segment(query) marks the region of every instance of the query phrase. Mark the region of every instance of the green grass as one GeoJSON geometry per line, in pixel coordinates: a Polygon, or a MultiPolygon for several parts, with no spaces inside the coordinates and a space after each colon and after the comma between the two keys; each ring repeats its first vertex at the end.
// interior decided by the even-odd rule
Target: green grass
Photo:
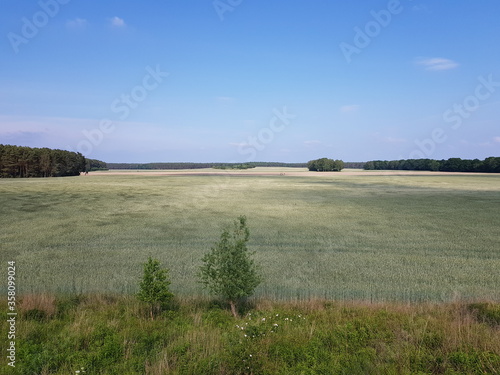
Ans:
{"type": "MultiPolygon", "coordinates": [[[[500,331],[497,325],[485,323],[483,315],[498,312],[499,304],[490,304],[474,305],[460,304],[367,304],[318,300],[287,302],[256,300],[239,319],[234,319],[228,309],[214,301],[199,299],[181,299],[174,310],[166,311],[153,321],[149,318],[148,309],[129,296],[89,295],[63,297],[26,295],[19,303],[16,348],[17,359],[16,368],[6,372],[13,375],[50,374],[74,374],[83,367],[86,374],[144,374],[148,375],[179,374],[205,375],[254,374],[292,375],[297,374],[445,374],[449,375],[496,374],[500,373],[500,331]]],[[[7,352],[7,340],[0,340],[0,351],[7,352]]],[[[0,329],[6,333],[8,323],[2,319],[0,329]]],[[[7,367],[4,362],[0,362],[0,372],[7,367]]],[[[0,308],[6,307],[1,299],[0,308]]]]}
{"type": "MultiPolygon", "coordinates": [[[[195,277],[202,256],[218,239],[223,227],[240,215],[246,215],[251,234],[249,245],[262,269],[264,280],[256,295],[279,299],[304,299],[315,297],[338,299],[418,301],[483,300],[500,300],[500,249],[498,235],[500,224],[500,175],[397,176],[350,176],[345,174],[305,176],[122,176],[104,172],[97,176],[38,179],[20,179],[0,180],[0,261],[16,260],[19,292],[106,292],[131,293],[136,291],[143,264],[150,255],[171,269],[172,291],[179,295],[199,295],[203,293],[195,277]]],[[[255,168],[252,173],[271,170],[276,172],[289,170],[255,168]]]]}

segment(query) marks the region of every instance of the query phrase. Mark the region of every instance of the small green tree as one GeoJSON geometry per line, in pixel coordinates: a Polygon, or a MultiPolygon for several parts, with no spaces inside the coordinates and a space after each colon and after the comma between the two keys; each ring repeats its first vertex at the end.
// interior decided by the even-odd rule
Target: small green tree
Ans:
{"type": "Polygon", "coordinates": [[[200,268],[199,276],[203,285],[208,289],[211,294],[218,296],[224,299],[229,303],[233,316],[237,317],[238,306],[242,300],[252,295],[255,289],[260,284],[261,279],[254,261],[248,251],[246,244],[249,239],[249,230],[246,225],[246,217],[240,216],[234,223],[232,232],[228,229],[224,229],[219,242],[202,258],[203,264],[200,268]]]}
{"type": "Polygon", "coordinates": [[[160,311],[172,301],[173,295],[169,289],[171,282],[169,278],[169,269],[162,269],[159,261],[150,257],[144,265],[144,270],[143,277],[140,283],[140,289],[137,295],[138,299],[149,304],[150,310],[150,315],[152,320],[154,319],[154,315],[160,311]]]}

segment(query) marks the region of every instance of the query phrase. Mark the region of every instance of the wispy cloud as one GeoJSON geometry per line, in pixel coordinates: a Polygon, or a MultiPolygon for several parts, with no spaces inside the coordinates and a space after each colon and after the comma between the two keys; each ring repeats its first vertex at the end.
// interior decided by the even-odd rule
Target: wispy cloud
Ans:
{"type": "Polygon", "coordinates": [[[426,70],[433,71],[440,71],[453,69],[459,66],[458,63],[452,60],[444,58],[420,58],[415,62],[419,65],[424,66],[426,70]]]}
{"type": "Polygon", "coordinates": [[[318,140],[308,140],[303,142],[307,146],[312,146],[322,144],[322,142],[318,140]]]}
{"type": "Polygon", "coordinates": [[[494,137],[493,140],[495,143],[500,143],[500,136],[496,136],[498,137],[494,137]]]}
{"type": "Polygon", "coordinates": [[[111,26],[116,27],[122,27],[126,26],[125,21],[123,19],[116,16],[110,19],[111,26]]]}
{"type": "Polygon", "coordinates": [[[348,113],[358,111],[360,107],[359,105],[344,105],[339,108],[340,112],[344,113],[348,113]]]}
{"type": "Polygon", "coordinates": [[[78,29],[86,27],[87,23],[87,21],[86,19],[76,18],[77,19],[69,20],[66,23],[67,28],[78,29]]]}

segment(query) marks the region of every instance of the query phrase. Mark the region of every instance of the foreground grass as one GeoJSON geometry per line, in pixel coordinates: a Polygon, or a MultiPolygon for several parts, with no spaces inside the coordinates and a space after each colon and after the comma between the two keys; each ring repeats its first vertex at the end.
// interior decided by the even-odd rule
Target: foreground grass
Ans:
{"type": "MultiPolygon", "coordinates": [[[[74,374],[83,367],[88,374],[327,374],[500,374],[500,305],[491,303],[461,304],[373,304],[319,300],[288,302],[274,302],[260,299],[251,303],[238,320],[232,318],[230,312],[218,303],[203,299],[184,299],[153,321],[149,319],[147,309],[132,297],[107,295],[54,296],[50,295],[26,295],[20,300],[17,327],[17,367],[11,372],[2,358],[2,374],[74,374]]],[[[6,340],[0,340],[0,351],[6,352],[6,340]]],[[[0,326],[2,332],[7,331],[6,322],[2,319],[0,326]]],[[[1,301],[2,310],[7,304],[1,301]]]]}

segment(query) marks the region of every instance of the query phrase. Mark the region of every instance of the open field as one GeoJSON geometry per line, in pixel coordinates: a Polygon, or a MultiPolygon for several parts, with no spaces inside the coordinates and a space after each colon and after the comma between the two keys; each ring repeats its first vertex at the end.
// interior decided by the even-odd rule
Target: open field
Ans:
{"type": "Polygon", "coordinates": [[[142,271],[141,264],[151,255],[171,269],[173,292],[183,295],[203,294],[195,276],[202,256],[218,239],[223,227],[239,215],[246,215],[251,233],[249,245],[261,265],[265,280],[256,295],[279,299],[288,299],[316,297],[339,299],[417,301],[447,301],[459,299],[486,299],[500,301],[500,243],[498,235],[500,224],[500,175],[374,172],[309,173],[301,170],[256,168],[252,170],[224,172],[201,171],[96,172],[87,176],[43,179],[8,179],[0,181],[0,242],[2,263],[14,259],[17,263],[19,292],[135,292],[142,271]]]}
{"type": "MultiPolygon", "coordinates": [[[[193,169],[181,170],[177,169],[165,170],[124,170],[114,169],[116,170],[89,172],[90,175],[121,175],[166,176],[183,175],[214,176],[218,175],[227,176],[279,176],[283,175],[290,176],[313,177],[334,177],[340,174],[337,172],[320,172],[310,171],[306,168],[291,168],[269,167],[258,167],[244,170],[232,169],[225,170],[215,169],[193,169]]],[[[421,171],[393,170],[373,170],[351,169],[344,169],[341,173],[342,176],[439,176],[462,175],[471,175],[471,173],[461,172],[421,171]]],[[[491,175],[491,173],[474,173],[473,176],[486,176],[491,175]]]]}

